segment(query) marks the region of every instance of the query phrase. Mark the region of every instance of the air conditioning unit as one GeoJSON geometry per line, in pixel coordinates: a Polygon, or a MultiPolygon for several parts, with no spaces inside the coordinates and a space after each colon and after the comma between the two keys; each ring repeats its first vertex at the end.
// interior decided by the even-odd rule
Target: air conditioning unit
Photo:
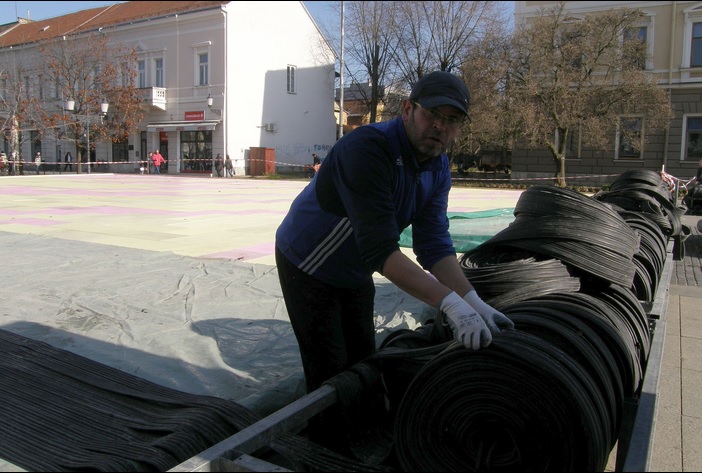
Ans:
{"type": "Polygon", "coordinates": [[[264,127],[265,130],[269,132],[277,132],[277,124],[275,123],[266,123],[264,127]]]}

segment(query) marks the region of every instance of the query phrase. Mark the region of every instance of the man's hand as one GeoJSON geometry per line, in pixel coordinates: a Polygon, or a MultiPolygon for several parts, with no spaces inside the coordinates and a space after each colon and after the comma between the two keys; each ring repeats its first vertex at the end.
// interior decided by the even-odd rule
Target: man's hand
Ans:
{"type": "Polygon", "coordinates": [[[477,350],[482,347],[488,346],[492,340],[492,336],[483,319],[474,308],[454,292],[450,292],[442,301],[438,309],[445,313],[456,340],[461,343],[467,348],[477,350]]]}
{"type": "Polygon", "coordinates": [[[486,303],[479,297],[474,289],[471,289],[463,298],[463,300],[476,310],[482,318],[492,334],[500,333],[502,330],[514,328],[514,324],[509,318],[486,303]]]}

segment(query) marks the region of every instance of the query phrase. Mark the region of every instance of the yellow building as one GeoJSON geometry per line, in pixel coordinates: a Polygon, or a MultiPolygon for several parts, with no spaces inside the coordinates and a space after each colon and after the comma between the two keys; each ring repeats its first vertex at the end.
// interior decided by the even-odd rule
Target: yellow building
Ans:
{"type": "MultiPolygon", "coordinates": [[[[568,14],[575,18],[595,12],[625,7],[641,9],[645,17],[638,25],[637,35],[646,42],[648,57],[642,68],[651,73],[659,85],[667,90],[675,115],[666,131],[655,133],[647,132],[645,123],[638,123],[642,130],[640,150],[633,150],[615,135],[613,149],[595,150],[586,148],[575,134],[569,144],[566,156],[566,177],[570,185],[586,185],[607,183],[609,176],[636,169],[663,170],[684,181],[694,177],[702,152],[702,2],[684,1],[629,2],[625,1],[564,1],[568,14]],[[589,176],[586,182],[579,180],[582,176],[589,176]]],[[[512,158],[512,179],[551,178],[554,170],[550,154],[547,150],[514,147],[512,158]]],[[[542,9],[554,6],[559,2],[531,1],[515,1],[515,26],[520,25],[539,15],[542,9]]]]}

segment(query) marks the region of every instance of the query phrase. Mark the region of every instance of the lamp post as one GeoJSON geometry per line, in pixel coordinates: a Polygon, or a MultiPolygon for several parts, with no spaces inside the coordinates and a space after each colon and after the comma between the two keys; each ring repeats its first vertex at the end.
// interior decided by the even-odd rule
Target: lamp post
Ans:
{"type": "MultiPolygon", "coordinates": [[[[86,136],[86,140],[87,168],[89,174],[91,173],[90,150],[90,122],[89,107],[87,101],[85,104],[86,136]]],[[[101,104],[101,108],[100,117],[101,123],[104,116],[106,116],[109,107],[109,103],[104,100],[101,104]]],[[[74,111],[75,105],[75,100],[71,99],[66,101],[65,110],[70,111],[74,111]]],[[[78,168],[80,170],[80,162],[78,168]]]]}
{"type": "MultiPolygon", "coordinates": [[[[207,105],[211,112],[215,113],[221,117],[223,116],[223,109],[213,108],[214,99],[209,92],[206,101],[207,105]]],[[[226,131],[223,131],[224,145],[223,150],[226,156],[227,149],[226,142],[226,131]]],[[[215,158],[213,153],[211,166],[213,171],[215,168],[215,158]]]]}

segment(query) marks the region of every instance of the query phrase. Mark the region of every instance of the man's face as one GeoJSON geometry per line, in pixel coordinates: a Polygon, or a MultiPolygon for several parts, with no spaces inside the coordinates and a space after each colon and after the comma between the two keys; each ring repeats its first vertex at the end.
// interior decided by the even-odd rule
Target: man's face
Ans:
{"type": "Polygon", "coordinates": [[[457,136],[465,117],[459,109],[449,105],[445,105],[430,109],[424,109],[417,103],[405,99],[402,106],[402,117],[409,140],[417,155],[417,160],[420,162],[437,157],[447,149],[457,136]]]}

